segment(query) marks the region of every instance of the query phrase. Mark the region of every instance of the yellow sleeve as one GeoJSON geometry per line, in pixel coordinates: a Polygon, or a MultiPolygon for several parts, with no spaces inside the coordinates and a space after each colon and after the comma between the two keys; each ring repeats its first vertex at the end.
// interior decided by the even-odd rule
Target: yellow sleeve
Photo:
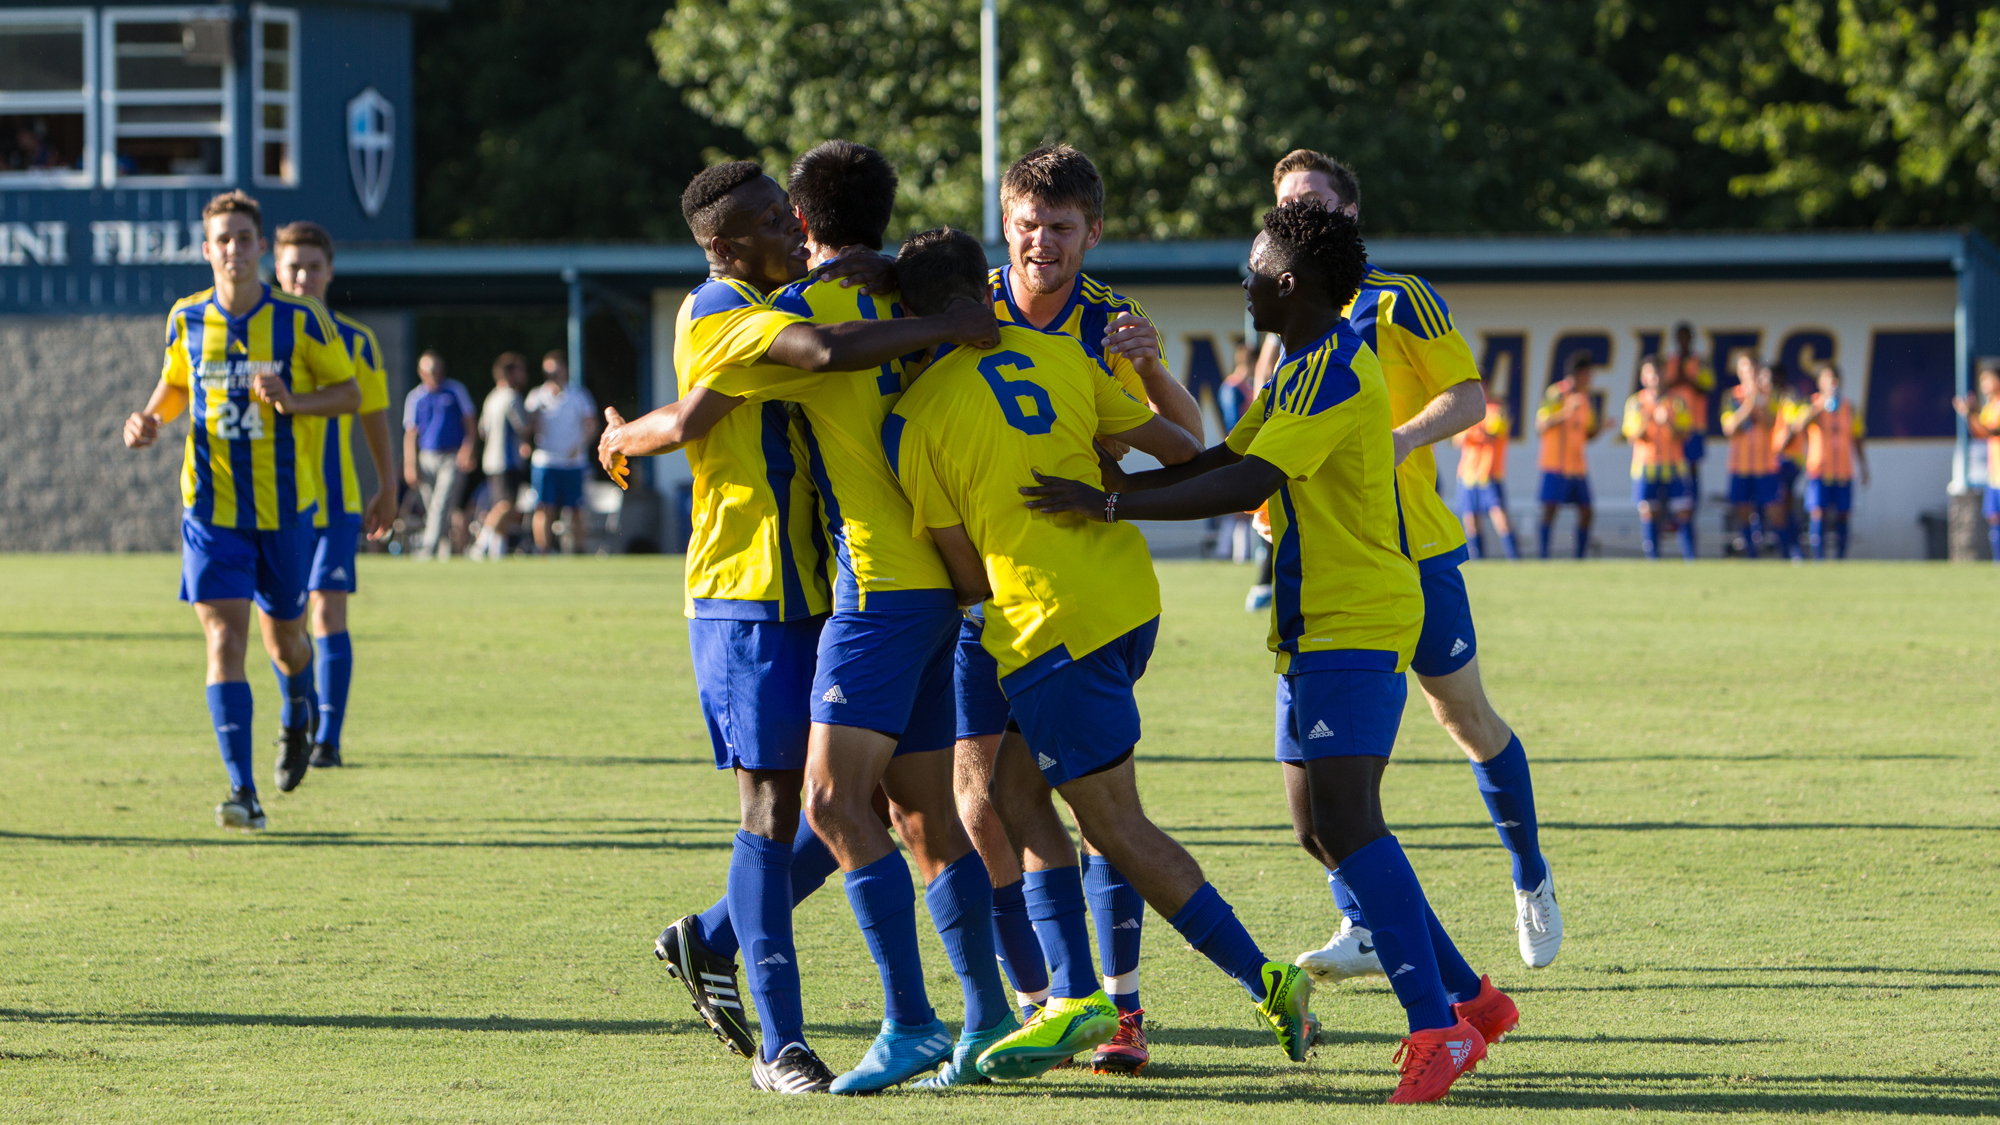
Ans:
{"type": "Polygon", "coordinates": [[[1672,421],[1673,427],[1678,431],[1684,433],[1692,429],[1692,415],[1685,401],[1679,396],[1669,396],[1673,408],[1672,421]]]}
{"type": "Polygon", "coordinates": [[[1486,424],[1486,432],[1498,440],[1504,442],[1508,437],[1510,425],[1505,412],[1499,412],[1491,415],[1486,424]]]}
{"type": "Polygon", "coordinates": [[[304,355],[312,386],[301,387],[296,354],[293,369],[293,393],[306,393],[327,388],[356,378],[354,362],[330,315],[316,303],[309,303],[302,312],[318,330],[317,339],[312,332],[302,332],[299,337],[305,344],[304,355]]]}
{"type": "Polygon", "coordinates": [[[1545,421],[1552,418],[1559,413],[1563,405],[1563,396],[1552,391],[1546,394],[1537,409],[1537,421],[1545,421]]]}
{"type": "Polygon", "coordinates": [[[1098,415],[1097,434],[1114,435],[1139,427],[1156,417],[1144,401],[1143,394],[1135,395],[1117,380],[1106,378],[1096,380],[1093,384],[1098,415]]]}
{"type": "Polygon", "coordinates": [[[1247,452],[1264,423],[1264,412],[1272,389],[1268,384],[1259,393],[1250,405],[1243,410],[1236,425],[1232,428],[1225,440],[1225,445],[1240,456],[1247,452]]]}
{"type": "Polygon", "coordinates": [[[1479,381],[1478,367],[1470,348],[1460,332],[1454,328],[1440,336],[1424,339],[1398,326],[1393,326],[1429,398],[1434,398],[1448,388],[1464,382],[1479,381]]]}
{"type": "Polygon", "coordinates": [[[191,371],[183,337],[181,312],[177,307],[170,316],[167,328],[165,353],[161,378],[168,385],[184,388],[191,388],[191,371]]]}
{"type": "Polygon", "coordinates": [[[356,359],[354,366],[356,378],[360,385],[362,400],[357,413],[365,414],[386,410],[389,404],[386,383],[386,378],[379,341],[372,331],[363,327],[360,338],[365,342],[366,353],[356,359]]]}
{"type": "Polygon", "coordinates": [[[1639,402],[1639,396],[1635,394],[1626,400],[1621,431],[1625,439],[1629,441],[1637,437],[1644,427],[1644,421],[1639,402]]]}
{"type": "Polygon", "coordinates": [[[1859,410],[1853,411],[1853,437],[1858,438],[1866,438],[1864,416],[1859,410]]]}
{"type": "Polygon", "coordinates": [[[1358,413],[1354,405],[1360,400],[1357,396],[1309,415],[1276,409],[1256,433],[1244,454],[1261,458],[1278,468],[1293,480],[1303,481],[1312,476],[1336,447],[1352,433],[1358,413]]]}
{"type": "Polygon", "coordinates": [[[811,397],[824,383],[829,376],[851,378],[875,378],[875,369],[860,372],[816,373],[770,363],[759,363],[747,366],[731,367],[715,371],[701,378],[696,384],[717,392],[756,401],[784,400],[789,401],[802,401],[811,397]]]}
{"type": "Polygon", "coordinates": [[[940,477],[928,437],[920,424],[913,424],[901,415],[892,413],[884,427],[884,443],[890,464],[913,510],[912,534],[921,536],[931,528],[944,528],[962,525],[965,521],[940,477]]]}
{"type": "Polygon", "coordinates": [[[807,318],[764,304],[745,302],[736,307],[719,310],[696,318],[690,326],[700,367],[690,385],[706,385],[706,377],[725,368],[748,366],[761,363],[778,335],[794,324],[807,323],[807,318]]]}

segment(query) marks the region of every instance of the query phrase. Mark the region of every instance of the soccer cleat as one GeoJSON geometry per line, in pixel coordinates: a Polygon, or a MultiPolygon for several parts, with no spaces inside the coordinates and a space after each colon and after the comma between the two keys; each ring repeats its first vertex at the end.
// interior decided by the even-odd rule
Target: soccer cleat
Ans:
{"type": "Polygon", "coordinates": [[[874,1093],[906,1081],[926,1071],[934,1069],[952,1057],[954,1041],[946,1026],[936,1019],[925,1025],[905,1026],[885,1017],[880,1033],[856,1067],[834,1079],[830,1086],[830,1093],[849,1095],[874,1093]]]}
{"type": "Polygon", "coordinates": [[[912,1082],[912,1088],[939,1089],[955,1086],[987,1084],[990,1080],[979,1073],[976,1060],[986,1049],[1020,1029],[1023,1024],[1010,1012],[993,1027],[984,1031],[963,1030],[958,1039],[950,1060],[936,1074],[912,1082]]]}
{"type": "Polygon", "coordinates": [[[1315,1013],[1308,1011],[1305,1018],[1304,1029],[1304,1036],[1308,1050],[1315,1048],[1320,1044],[1323,1029],[1323,1025],[1315,1013]]]}
{"type": "Polygon", "coordinates": [[[725,1046],[741,1056],[755,1060],[760,1057],[756,1040],[745,1021],[735,960],[721,957],[709,951],[696,934],[694,914],[676,921],[658,936],[655,945],[656,957],[666,962],[669,975],[685,984],[695,1010],[725,1046]]]}
{"type": "Polygon", "coordinates": [[[1269,585],[1253,585],[1246,597],[1245,604],[1245,612],[1259,612],[1270,608],[1273,600],[1273,587],[1269,585]]]}
{"type": "Polygon", "coordinates": [[[277,788],[282,792],[294,791],[305,778],[313,746],[310,725],[285,729],[277,741],[279,751],[274,773],[277,788]]]}
{"type": "Polygon", "coordinates": [[[1516,924],[1520,955],[1529,968],[1541,968],[1551,964],[1558,954],[1562,941],[1562,922],[1551,873],[1545,873],[1544,881],[1532,891],[1516,889],[1516,924]]]}
{"type": "Polygon", "coordinates": [[[1143,1009],[1119,1011],[1119,1029],[1111,1040],[1098,1048],[1092,1058],[1092,1068],[1095,1073],[1135,1075],[1150,1061],[1148,1041],[1143,1024],[1143,1009]]]}
{"type": "Polygon", "coordinates": [[[339,747],[322,743],[315,743],[313,753],[308,764],[311,769],[339,768],[343,765],[339,747]]]}
{"type": "Polygon", "coordinates": [[[785,1094],[826,1093],[834,1079],[832,1072],[812,1050],[802,1043],[792,1043],[783,1048],[775,1059],[767,1062],[759,1056],[753,1060],[751,1083],[753,1090],[785,1094]]]}
{"type": "Polygon", "coordinates": [[[234,789],[227,800],[216,807],[215,816],[218,827],[235,828],[256,831],[266,828],[266,816],[257,799],[255,791],[251,789],[234,789]]]}
{"type": "Polygon", "coordinates": [[[1438,1101],[1445,1097],[1454,1081],[1485,1057],[1486,1045],[1476,1028],[1462,1018],[1452,1027],[1418,1031],[1403,1039],[1394,1059],[1399,1066],[1401,1076],[1396,1089],[1388,1101],[1392,1104],[1414,1104],[1438,1101]]]}
{"type": "Polygon", "coordinates": [[[1318,984],[1331,984],[1350,978],[1384,975],[1370,929],[1355,924],[1343,914],[1341,927],[1322,949],[1301,953],[1295,963],[1313,976],[1318,984]]]}
{"type": "Polygon", "coordinates": [[[1086,998],[1052,998],[1030,1023],[989,1048],[978,1059],[978,1072],[990,1078],[1008,1080],[1037,1077],[1078,1054],[1110,1041],[1120,1031],[1119,1012],[1101,989],[1086,998]]]}
{"type": "Polygon", "coordinates": [[[1274,961],[1265,963],[1259,974],[1267,995],[1256,1007],[1274,1031],[1279,1045],[1293,1062],[1303,1061],[1311,1044],[1307,1035],[1308,1005],[1314,985],[1313,978],[1297,966],[1274,961]]]}
{"type": "Polygon", "coordinates": [[[1482,1039],[1489,1045],[1501,1042],[1520,1022],[1520,1012],[1510,997],[1493,985],[1488,977],[1481,976],[1479,993],[1473,999],[1452,1005],[1453,1013],[1471,1025],[1480,1032],[1482,1039]]]}

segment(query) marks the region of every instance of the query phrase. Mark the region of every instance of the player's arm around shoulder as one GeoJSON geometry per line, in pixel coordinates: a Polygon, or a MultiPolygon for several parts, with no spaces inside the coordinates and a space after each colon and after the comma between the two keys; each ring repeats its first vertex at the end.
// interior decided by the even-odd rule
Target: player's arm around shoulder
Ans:
{"type": "Polygon", "coordinates": [[[254,378],[251,392],[280,412],[291,415],[330,417],[356,412],[363,396],[356,380],[354,360],[326,308],[310,297],[294,297],[301,307],[298,315],[300,329],[291,359],[292,376],[290,384],[274,373],[267,372],[254,378]]]}

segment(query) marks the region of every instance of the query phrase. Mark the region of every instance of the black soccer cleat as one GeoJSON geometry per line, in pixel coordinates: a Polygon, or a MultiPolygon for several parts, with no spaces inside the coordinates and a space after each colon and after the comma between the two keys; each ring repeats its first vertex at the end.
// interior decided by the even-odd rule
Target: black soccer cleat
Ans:
{"type": "Polygon", "coordinates": [[[274,773],[275,782],[280,792],[289,792],[296,789],[305,778],[313,747],[311,730],[308,725],[285,730],[277,741],[279,751],[274,773]]]}
{"type": "Polygon", "coordinates": [[[253,789],[232,789],[231,796],[215,808],[217,826],[221,827],[260,831],[267,826],[266,816],[253,789]]]}
{"type": "Polygon", "coordinates": [[[727,1047],[743,1057],[757,1061],[760,1056],[756,1039],[746,1023],[735,961],[713,954],[700,940],[695,931],[695,915],[688,915],[671,925],[656,938],[655,956],[666,962],[669,974],[686,985],[695,1011],[727,1047]]]}
{"type": "Polygon", "coordinates": [[[323,743],[315,743],[309,765],[311,769],[339,768],[343,765],[339,747],[323,743]]]}
{"type": "Polygon", "coordinates": [[[801,1043],[794,1043],[786,1046],[773,1061],[765,1062],[759,1057],[753,1059],[751,1083],[753,1090],[785,1094],[828,1093],[835,1076],[810,1048],[801,1043]]]}

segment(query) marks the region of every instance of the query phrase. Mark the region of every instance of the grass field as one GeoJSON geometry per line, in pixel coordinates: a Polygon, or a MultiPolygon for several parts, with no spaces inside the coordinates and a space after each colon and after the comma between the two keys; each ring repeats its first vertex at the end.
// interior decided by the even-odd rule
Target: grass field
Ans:
{"type": "MultiPolygon", "coordinates": [[[[1151,917],[1143,973],[1156,1062],[1136,1081],[1072,1075],[939,1097],[905,1090],[867,1101],[752,1097],[744,1065],[708,1036],[649,951],[661,925],[719,895],[735,816],[733,787],[712,770],[691,682],[675,559],[513,561],[496,567],[365,561],[346,771],[316,774],[290,796],[264,786],[272,830],[254,838],[213,827],[224,781],[202,699],[200,640],[169,557],[0,557],[0,1121],[816,1121],[1383,1120],[1394,1116],[1544,1122],[1820,1117],[1873,1121],[2000,1114],[1993,1032],[2000,1024],[2000,750],[1994,746],[1997,576],[1991,568],[1902,565],[1479,565],[1469,570],[1489,689],[1535,759],[1545,849],[1559,878],[1569,938],[1556,965],[1531,974],[1514,953],[1506,865],[1462,759],[1414,696],[1384,793],[1390,817],[1460,947],[1521,1003],[1524,1025],[1440,1108],[1385,1108],[1402,1016],[1385,986],[1345,986],[1316,996],[1328,1041],[1305,1065],[1286,1064],[1236,988],[1151,917]]],[[[1321,944],[1334,918],[1321,875],[1291,840],[1269,752],[1272,684],[1259,621],[1240,610],[1246,569],[1179,562],[1160,566],[1168,610],[1141,700],[1148,721],[1139,779],[1155,819],[1183,839],[1274,957],[1321,944]]],[[[837,1071],[859,1058],[879,1019],[879,989],[843,896],[822,893],[798,914],[809,1033],[837,1071]]],[[[934,937],[925,934],[926,964],[942,1017],[955,1022],[960,998],[934,937]]],[[[268,779],[276,693],[259,671],[258,777],[268,779]]]]}

